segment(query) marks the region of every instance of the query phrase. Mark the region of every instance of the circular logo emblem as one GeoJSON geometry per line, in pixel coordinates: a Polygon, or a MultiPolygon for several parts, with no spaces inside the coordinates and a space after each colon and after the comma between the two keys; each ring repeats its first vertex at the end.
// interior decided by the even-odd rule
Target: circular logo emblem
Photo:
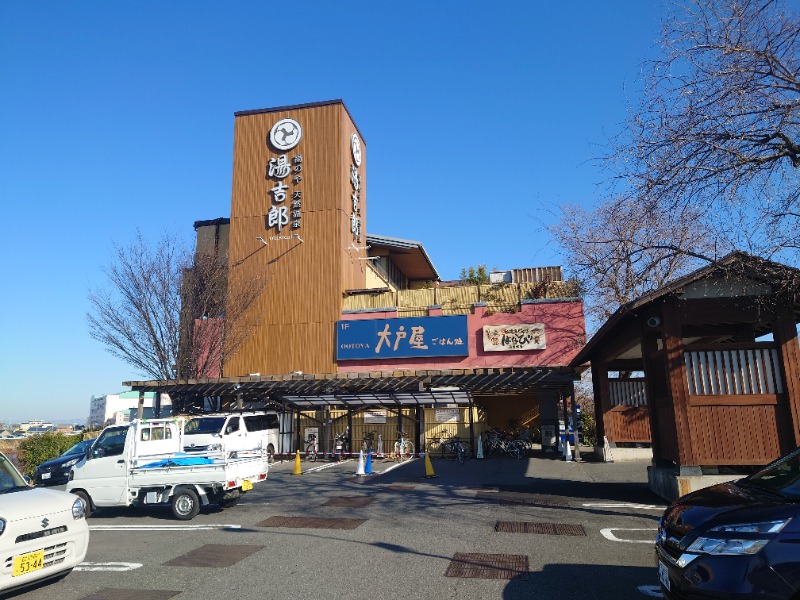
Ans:
{"type": "Polygon", "coordinates": [[[362,160],[362,155],[361,144],[359,138],[354,132],[351,137],[351,148],[353,159],[358,168],[361,164],[362,160]]]}
{"type": "Polygon", "coordinates": [[[294,148],[299,142],[302,136],[302,129],[299,123],[293,119],[287,118],[279,121],[272,127],[269,138],[272,146],[278,150],[285,151],[294,148]]]}

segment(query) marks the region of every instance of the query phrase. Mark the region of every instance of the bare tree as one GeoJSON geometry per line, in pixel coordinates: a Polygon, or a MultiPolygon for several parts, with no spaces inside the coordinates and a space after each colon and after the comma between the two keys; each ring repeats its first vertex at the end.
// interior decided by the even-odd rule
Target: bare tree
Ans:
{"type": "Polygon", "coordinates": [[[678,275],[686,272],[702,261],[711,260],[709,253],[714,251],[710,235],[705,226],[702,213],[687,206],[679,214],[650,212],[644,204],[621,199],[605,201],[591,211],[575,205],[561,206],[556,224],[547,227],[550,234],[562,248],[566,264],[583,289],[591,328],[608,318],[619,306],[661,286],[678,275]]]}
{"type": "Polygon", "coordinates": [[[800,247],[800,15],[781,0],[685,0],[664,20],[661,38],[661,57],[645,64],[643,100],[632,112],[625,132],[615,140],[609,163],[627,191],[626,196],[647,205],[652,212],[674,212],[691,205],[705,211],[719,236],[759,254],[793,256],[800,247]]]}
{"type": "Polygon", "coordinates": [[[249,278],[246,286],[228,277],[227,257],[210,257],[202,254],[194,255],[173,236],[165,235],[155,244],[149,244],[138,231],[135,239],[129,246],[116,246],[111,264],[104,268],[110,287],[89,292],[90,311],[87,316],[91,336],[103,344],[110,353],[131,365],[141,374],[157,380],[171,380],[180,377],[222,376],[222,366],[226,357],[233,355],[252,329],[247,317],[249,308],[260,293],[264,283],[249,278]]]}

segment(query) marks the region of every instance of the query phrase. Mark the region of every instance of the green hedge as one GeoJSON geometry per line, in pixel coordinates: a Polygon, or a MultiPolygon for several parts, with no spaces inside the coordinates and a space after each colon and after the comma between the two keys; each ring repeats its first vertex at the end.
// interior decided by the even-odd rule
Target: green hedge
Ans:
{"type": "Polygon", "coordinates": [[[83,434],[71,435],[66,435],[59,433],[45,433],[45,434],[28,437],[20,442],[17,457],[23,474],[33,476],[36,466],[46,461],[57,457],[69,448],[83,440],[83,434]]]}

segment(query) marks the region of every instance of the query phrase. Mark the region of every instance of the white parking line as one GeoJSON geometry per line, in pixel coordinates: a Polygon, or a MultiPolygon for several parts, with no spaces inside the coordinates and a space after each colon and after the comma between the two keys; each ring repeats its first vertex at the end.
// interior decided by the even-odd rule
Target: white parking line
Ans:
{"type": "Polygon", "coordinates": [[[338,465],[345,464],[353,461],[352,459],[345,459],[347,460],[322,464],[303,470],[303,472],[315,472],[334,467],[338,465]]]}
{"type": "Polygon", "coordinates": [[[183,525],[168,524],[156,525],[124,525],[90,525],[89,529],[92,531],[169,531],[173,530],[182,531],[191,531],[221,529],[241,529],[242,526],[237,524],[215,524],[191,525],[187,524],[183,525]]]}
{"type": "Polygon", "coordinates": [[[140,568],[144,565],[138,563],[114,562],[97,563],[84,562],[74,568],[75,571],[128,571],[140,568]]]}
{"type": "Polygon", "coordinates": [[[627,508],[641,510],[647,510],[662,511],[666,509],[666,506],[662,506],[630,503],[585,503],[581,506],[593,508],[627,508]]]}
{"type": "Polygon", "coordinates": [[[652,539],[645,540],[637,539],[622,539],[617,537],[613,532],[616,531],[644,531],[657,532],[657,528],[606,528],[600,530],[601,534],[608,540],[619,542],[634,543],[645,543],[653,545],[655,544],[655,534],[652,539]]]}

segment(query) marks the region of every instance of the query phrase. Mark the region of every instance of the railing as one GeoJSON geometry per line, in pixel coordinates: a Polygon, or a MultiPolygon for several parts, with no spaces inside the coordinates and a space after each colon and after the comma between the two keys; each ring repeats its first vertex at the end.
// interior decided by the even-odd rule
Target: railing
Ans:
{"type": "Polygon", "coordinates": [[[779,363],[779,356],[777,348],[770,344],[763,344],[758,346],[749,345],[723,349],[719,347],[713,349],[684,352],[684,357],[690,395],[772,395],[785,393],[779,363]]]}
{"type": "Polygon", "coordinates": [[[611,406],[647,406],[648,402],[646,393],[644,377],[635,379],[617,380],[609,380],[609,393],[611,406]]]}
{"type": "Polygon", "coordinates": [[[430,305],[440,305],[444,314],[469,314],[475,302],[486,302],[491,311],[514,310],[522,300],[543,298],[550,299],[577,297],[580,293],[574,281],[551,281],[535,283],[509,283],[493,285],[471,285],[391,291],[386,291],[375,294],[362,294],[347,296],[343,299],[343,310],[359,310],[383,308],[396,308],[403,316],[424,315],[430,305]]]}

